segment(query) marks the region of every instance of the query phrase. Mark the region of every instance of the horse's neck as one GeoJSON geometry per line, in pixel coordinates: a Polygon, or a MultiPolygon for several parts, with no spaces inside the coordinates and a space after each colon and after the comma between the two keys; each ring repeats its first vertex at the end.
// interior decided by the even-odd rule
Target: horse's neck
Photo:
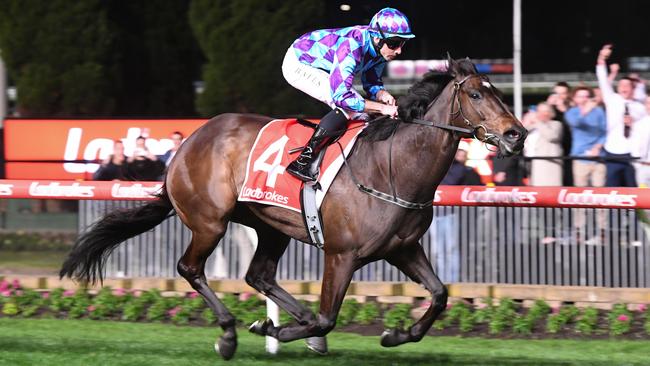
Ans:
{"type": "MultiPolygon", "coordinates": [[[[394,150],[395,161],[402,160],[403,164],[393,164],[394,168],[395,185],[398,191],[418,202],[429,200],[433,198],[434,190],[444,177],[455,156],[459,140],[457,136],[450,131],[434,127],[410,124],[404,127],[396,137],[395,146],[401,147],[394,150]]],[[[446,102],[443,107],[444,113],[435,113],[425,116],[427,120],[445,123],[448,118],[446,102]]]]}
{"type": "MultiPolygon", "coordinates": [[[[394,135],[387,140],[366,145],[359,154],[368,163],[371,155],[375,166],[371,168],[370,179],[371,186],[378,187],[387,187],[392,176],[393,186],[398,197],[414,202],[425,202],[433,198],[435,188],[440,182],[446,173],[454,157],[460,139],[450,131],[434,127],[415,124],[403,123],[397,129],[394,135]]],[[[425,115],[424,119],[448,124],[450,107],[450,94],[447,89],[438,98],[433,108],[425,115]]]]}

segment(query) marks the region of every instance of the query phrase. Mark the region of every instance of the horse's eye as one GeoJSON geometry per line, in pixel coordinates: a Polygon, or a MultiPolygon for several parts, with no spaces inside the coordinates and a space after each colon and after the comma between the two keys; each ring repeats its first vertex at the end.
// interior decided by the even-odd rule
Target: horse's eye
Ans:
{"type": "Polygon", "coordinates": [[[478,92],[470,92],[469,94],[470,98],[475,99],[473,100],[477,100],[481,99],[481,94],[478,92]]]}

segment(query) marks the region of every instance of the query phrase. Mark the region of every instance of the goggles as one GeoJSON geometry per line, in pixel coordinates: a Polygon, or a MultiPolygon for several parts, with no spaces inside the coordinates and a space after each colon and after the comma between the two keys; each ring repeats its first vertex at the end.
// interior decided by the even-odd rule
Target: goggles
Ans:
{"type": "Polygon", "coordinates": [[[377,29],[379,32],[382,38],[382,40],[387,47],[392,50],[395,50],[404,46],[406,42],[406,40],[402,38],[398,37],[393,37],[387,38],[379,25],[377,25],[377,29]]]}
{"type": "Polygon", "coordinates": [[[401,48],[405,45],[406,41],[404,39],[398,38],[388,38],[390,39],[385,39],[384,42],[389,49],[394,50],[401,48]]]}

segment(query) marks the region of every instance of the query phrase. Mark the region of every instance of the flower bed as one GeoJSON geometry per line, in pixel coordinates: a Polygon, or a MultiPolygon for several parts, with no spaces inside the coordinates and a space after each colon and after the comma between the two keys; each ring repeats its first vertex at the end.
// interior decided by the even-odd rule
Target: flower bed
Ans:
{"type": "MultiPolygon", "coordinates": [[[[639,305],[632,309],[624,304],[618,304],[610,311],[604,311],[593,308],[582,309],[569,305],[553,308],[543,301],[536,301],[532,307],[525,308],[510,299],[501,299],[497,305],[490,299],[485,299],[476,306],[462,301],[448,305],[447,309],[434,324],[431,334],[501,337],[617,337],[650,339],[650,309],[645,305],[639,305]]],[[[65,290],[61,288],[43,292],[23,288],[18,281],[9,282],[3,279],[0,283],[0,316],[19,317],[85,318],[99,320],[165,322],[177,324],[210,325],[216,322],[216,317],[196,292],[191,292],[184,295],[165,296],[158,290],[145,291],[103,288],[94,294],[85,290],[65,290]]],[[[370,301],[362,304],[354,300],[344,300],[336,323],[340,329],[364,333],[377,334],[384,328],[406,328],[414,323],[413,314],[421,314],[421,310],[429,306],[427,301],[415,307],[407,304],[387,305],[370,301]]],[[[266,317],[265,302],[252,294],[244,293],[239,295],[227,294],[222,297],[222,301],[243,326],[266,317]]],[[[289,323],[291,319],[288,314],[281,312],[281,323],[289,323]]],[[[319,303],[306,303],[312,310],[317,311],[319,303]]]]}

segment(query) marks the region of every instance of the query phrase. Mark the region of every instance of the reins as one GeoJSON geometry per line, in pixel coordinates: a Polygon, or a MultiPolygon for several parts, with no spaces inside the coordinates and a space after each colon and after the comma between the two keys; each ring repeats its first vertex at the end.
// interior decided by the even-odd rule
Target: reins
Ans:
{"type": "MultiPolygon", "coordinates": [[[[405,121],[401,119],[395,119],[399,121],[433,127],[449,131],[453,133],[460,133],[467,134],[480,141],[486,143],[495,144],[499,143],[500,138],[497,134],[489,133],[487,129],[482,123],[476,124],[472,123],[466,116],[463,110],[459,92],[463,83],[473,77],[483,77],[480,75],[472,74],[459,81],[454,82],[450,114],[453,117],[461,117],[463,121],[469,128],[464,128],[438,122],[415,118],[405,121]],[[484,131],[483,138],[479,138],[478,133],[482,128],[484,131]],[[454,111],[455,104],[458,104],[458,109],[454,111]]],[[[407,209],[423,209],[433,206],[433,200],[420,203],[407,201],[397,197],[392,174],[392,152],[393,140],[397,127],[391,133],[389,145],[389,158],[388,166],[390,194],[385,193],[370,187],[361,184],[354,174],[353,170],[349,165],[341,144],[337,142],[342,154],[344,163],[350,172],[351,179],[360,191],[374,197],[407,209]]],[[[387,116],[381,116],[368,122],[368,124],[375,123],[390,118],[387,116]]],[[[481,116],[481,121],[485,120],[481,112],[475,109],[478,115],[481,116]]]]}

